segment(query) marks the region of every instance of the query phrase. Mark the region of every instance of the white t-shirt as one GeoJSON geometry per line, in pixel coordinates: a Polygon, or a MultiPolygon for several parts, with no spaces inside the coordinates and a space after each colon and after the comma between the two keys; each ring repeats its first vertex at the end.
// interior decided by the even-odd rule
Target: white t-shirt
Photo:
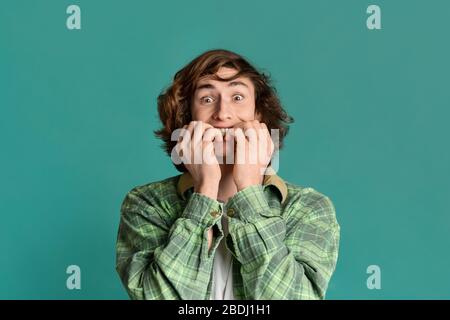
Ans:
{"type": "Polygon", "coordinates": [[[211,300],[235,300],[233,293],[232,261],[232,256],[230,251],[226,247],[225,242],[226,237],[228,234],[228,223],[226,213],[223,213],[221,220],[224,236],[221,240],[216,250],[214,258],[213,273],[213,279],[211,291],[211,300]]]}

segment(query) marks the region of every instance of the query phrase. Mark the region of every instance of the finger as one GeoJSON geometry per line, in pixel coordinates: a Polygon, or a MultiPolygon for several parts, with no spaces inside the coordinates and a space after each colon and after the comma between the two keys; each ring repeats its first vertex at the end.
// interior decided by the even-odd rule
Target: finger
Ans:
{"type": "Polygon", "coordinates": [[[245,137],[247,130],[253,127],[252,122],[250,121],[243,121],[238,123],[233,126],[233,134],[235,133],[237,129],[242,129],[242,131],[244,134],[245,137]]]}
{"type": "Polygon", "coordinates": [[[230,130],[234,137],[235,135],[236,137],[235,133],[237,129],[242,129],[245,134],[245,130],[248,126],[247,121],[243,121],[238,123],[234,125],[233,126],[231,130],[230,130]]]}
{"type": "Polygon", "coordinates": [[[279,129],[271,129],[270,131],[268,127],[267,129],[267,133],[269,137],[270,145],[271,155],[276,151],[278,150],[279,146],[279,129]]]}
{"type": "Polygon", "coordinates": [[[261,127],[260,122],[257,120],[253,120],[246,123],[245,135],[248,137],[248,140],[256,138],[257,141],[259,137],[259,132],[261,127]]]}
{"type": "Polygon", "coordinates": [[[203,137],[203,133],[207,124],[202,121],[197,121],[193,129],[193,133],[191,145],[191,151],[193,155],[195,164],[201,164],[203,160],[203,146],[202,141],[203,137]]]}
{"type": "Polygon", "coordinates": [[[258,125],[252,122],[249,122],[246,126],[245,132],[246,142],[246,158],[248,159],[248,163],[251,164],[257,164],[258,162],[258,149],[260,146],[259,142],[258,133],[259,129],[256,127],[260,125],[258,125]]]}
{"type": "Polygon", "coordinates": [[[267,132],[265,133],[269,134],[269,131],[267,125],[264,123],[260,123],[260,127],[262,131],[267,132]]]}
{"type": "Polygon", "coordinates": [[[183,161],[187,161],[184,163],[191,164],[192,162],[192,154],[191,143],[193,130],[196,124],[196,121],[191,121],[187,126],[183,135],[183,138],[180,144],[180,148],[183,155],[183,161]]]}
{"type": "Polygon", "coordinates": [[[203,142],[207,142],[218,141],[222,142],[223,141],[223,137],[221,131],[218,129],[211,126],[212,127],[208,128],[204,131],[203,138],[203,142]]]}
{"type": "Polygon", "coordinates": [[[182,145],[185,147],[191,143],[193,130],[196,124],[196,121],[191,121],[187,126],[183,135],[182,145]]]}
{"type": "Polygon", "coordinates": [[[264,141],[265,142],[266,150],[267,154],[270,156],[272,152],[271,150],[272,150],[273,143],[267,126],[265,123],[261,123],[260,126],[261,126],[260,133],[260,138],[259,136],[260,141],[264,141]]]}
{"type": "Polygon", "coordinates": [[[207,129],[214,128],[213,126],[209,124],[202,121],[198,121],[194,129],[194,131],[193,144],[196,145],[200,144],[202,142],[204,133],[207,129]]]}
{"type": "Polygon", "coordinates": [[[201,140],[203,133],[203,122],[201,121],[196,121],[196,123],[193,129],[192,142],[193,145],[197,145],[201,140]]]}
{"type": "Polygon", "coordinates": [[[216,154],[217,150],[215,149],[223,147],[222,143],[223,141],[223,137],[220,130],[211,126],[210,128],[206,129],[203,138],[203,159],[206,164],[213,164],[217,163],[216,154]]]}
{"type": "Polygon", "coordinates": [[[181,142],[183,139],[183,137],[186,131],[186,129],[188,125],[185,125],[181,128],[180,133],[180,134],[178,138],[177,142],[181,142]]]}
{"type": "Polygon", "coordinates": [[[243,164],[246,162],[247,146],[247,141],[244,133],[242,128],[237,128],[234,133],[235,137],[236,145],[236,151],[235,149],[236,157],[236,164],[243,164]]]}

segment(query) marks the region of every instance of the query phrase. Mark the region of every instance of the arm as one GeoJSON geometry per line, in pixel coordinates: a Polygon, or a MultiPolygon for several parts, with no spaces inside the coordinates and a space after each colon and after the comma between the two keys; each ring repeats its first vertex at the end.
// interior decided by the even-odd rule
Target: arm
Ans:
{"type": "Polygon", "coordinates": [[[221,210],[221,204],[209,198],[198,193],[193,193],[188,202],[182,214],[169,229],[161,217],[162,210],[152,205],[152,201],[135,189],[128,193],[122,205],[121,216],[116,248],[116,269],[131,299],[210,299],[207,295],[212,269],[212,258],[221,236],[217,238],[211,251],[208,250],[207,232],[221,217],[212,217],[211,212],[221,210]]]}
{"type": "Polygon", "coordinates": [[[335,218],[334,208],[330,200],[322,194],[309,203],[302,203],[301,198],[293,202],[283,217],[272,213],[265,197],[261,186],[250,186],[237,193],[226,205],[235,209],[236,215],[234,219],[230,219],[230,235],[227,239],[227,245],[241,265],[241,272],[243,280],[245,297],[249,299],[323,299],[332,273],[335,267],[338,253],[339,233],[339,226],[335,218]]]}

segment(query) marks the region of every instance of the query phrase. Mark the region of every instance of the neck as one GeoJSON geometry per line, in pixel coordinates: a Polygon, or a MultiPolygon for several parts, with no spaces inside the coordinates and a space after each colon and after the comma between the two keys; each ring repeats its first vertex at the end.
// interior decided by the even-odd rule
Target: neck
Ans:
{"type": "Polygon", "coordinates": [[[233,174],[233,165],[225,164],[221,164],[220,167],[222,176],[219,185],[218,200],[225,202],[236,193],[237,193],[237,188],[234,181],[233,174]]]}

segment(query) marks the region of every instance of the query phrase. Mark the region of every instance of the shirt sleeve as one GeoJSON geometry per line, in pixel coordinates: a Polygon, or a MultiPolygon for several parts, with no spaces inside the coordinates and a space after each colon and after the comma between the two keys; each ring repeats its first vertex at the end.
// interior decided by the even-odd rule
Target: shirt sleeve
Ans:
{"type": "Polygon", "coordinates": [[[219,213],[222,208],[221,204],[210,198],[197,193],[193,193],[182,213],[171,226],[167,226],[162,218],[163,210],[154,205],[150,196],[145,196],[136,189],[132,189],[127,195],[123,201],[116,247],[116,269],[131,299],[181,299],[185,300],[198,299],[208,299],[210,278],[212,270],[213,255],[223,234],[215,239],[212,248],[208,251],[207,231],[221,219],[219,213]]]}
{"type": "Polygon", "coordinates": [[[288,299],[292,300],[309,299],[324,299],[329,280],[335,268],[338,252],[340,228],[336,220],[334,207],[329,198],[318,193],[309,197],[307,202],[301,197],[291,203],[282,216],[273,212],[268,203],[261,186],[250,186],[240,191],[231,198],[227,206],[234,209],[235,215],[229,221],[229,235],[226,240],[227,246],[240,263],[240,272],[242,276],[245,299],[288,299]]]}

